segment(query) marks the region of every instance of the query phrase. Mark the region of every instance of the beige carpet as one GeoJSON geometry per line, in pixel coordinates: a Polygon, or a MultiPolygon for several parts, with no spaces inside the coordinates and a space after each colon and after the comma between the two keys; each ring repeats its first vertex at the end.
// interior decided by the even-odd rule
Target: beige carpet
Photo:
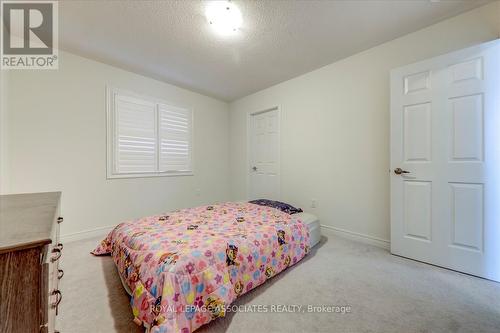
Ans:
{"type": "MultiPolygon", "coordinates": [[[[275,304],[294,305],[351,305],[351,312],[343,314],[323,313],[232,313],[201,328],[198,332],[380,332],[500,332],[500,284],[390,255],[387,251],[327,234],[306,259],[239,299],[235,304],[248,305],[271,305],[275,304]]],[[[143,332],[133,323],[127,295],[123,289],[113,263],[110,257],[93,257],[88,252],[98,243],[99,238],[65,244],[62,263],[65,275],[61,282],[63,298],[57,325],[62,333],[97,332],[143,332]]]]}

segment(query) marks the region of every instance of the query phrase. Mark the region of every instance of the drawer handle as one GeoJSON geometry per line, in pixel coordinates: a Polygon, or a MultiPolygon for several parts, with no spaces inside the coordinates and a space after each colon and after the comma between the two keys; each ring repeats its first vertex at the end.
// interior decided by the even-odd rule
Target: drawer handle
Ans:
{"type": "Polygon", "coordinates": [[[60,249],[56,247],[57,248],[53,248],[52,253],[53,253],[57,254],[51,258],[51,262],[53,263],[57,261],[61,257],[62,253],[60,249]]]}
{"type": "Polygon", "coordinates": [[[63,217],[58,217],[57,220],[58,225],[59,224],[63,222],[63,217]]]}
{"type": "Polygon", "coordinates": [[[40,325],[40,332],[43,333],[48,332],[48,323],[47,323],[40,325]]]}
{"type": "Polygon", "coordinates": [[[60,290],[54,290],[52,293],[53,297],[55,294],[56,298],[56,302],[52,303],[52,307],[55,308],[59,305],[62,299],[62,294],[60,290]]]}
{"type": "Polygon", "coordinates": [[[58,315],[58,307],[60,303],[62,300],[62,294],[60,290],[54,290],[51,294],[56,296],[56,300],[53,304],[52,302],[52,308],[55,308],[56,310],[56,315],[58,315]]]}
{"type": "Polygon", "coordinates": [[[63,278],[62,277],[64,276],[64,271],[62,269],[58,269],[58,278],[59,280],[63,278]]]}

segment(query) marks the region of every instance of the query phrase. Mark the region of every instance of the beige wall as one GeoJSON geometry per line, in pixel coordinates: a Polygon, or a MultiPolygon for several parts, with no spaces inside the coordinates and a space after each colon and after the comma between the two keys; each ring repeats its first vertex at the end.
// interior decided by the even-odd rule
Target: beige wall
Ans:
{"type": "Polygon", "coordinates": [[[9,72],[0,70],[0,194],[8,193],[10,188],[10,183],[8,175],[9,164],[8,161],[8,125],[7,127],[8,121],[7,103],[8,97],[8,82],[9,72]]]}
{"type": "Polygon", "coordinates": [[[167,211],[176,208],[192,206],[229,199],[228,175],[229,171],[228,152],[228,104],[223,102],[164,83],[68,53],[61,52],[58,71],[12,71],[9,83],[9,130],[8,134],[10,191],[15,193],[59,190],[63,191],[62,210],[65,219],[61,234],[70,234],[115,225],[123,220],[167,211]],[[106,136],[105,89],[107,84],[194,108],[194,176],[123,179],[106,180],[106,136]]]}
{"type": "Polygon", "coordinates": [[[383,240],[390,239],[389,189],[389,71],[393,68],[500,37],[500,3],[495,2],[384,44],[233,102],[230,106],[230,143],[231,193],[234,200],[247,198],[247,169],[246,114],[278,105],[282,106],[281,143],[281,187],[282,199],[315,213],[320,217],[322,224],[383,240]],[[312,198],[317,200],[317,209],[310,208],[312,198]]]}

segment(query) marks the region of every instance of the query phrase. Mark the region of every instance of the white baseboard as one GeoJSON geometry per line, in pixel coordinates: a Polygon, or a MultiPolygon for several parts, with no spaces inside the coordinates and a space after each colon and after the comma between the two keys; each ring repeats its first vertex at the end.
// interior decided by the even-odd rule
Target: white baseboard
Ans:
{"type": "MultiPolygon", "coordinates": [[[[367,235],[343,229],[327,225],[321,224],[321,227],[330,231],[335,235],[375,246],[389,250],[390,248],[390,241],[367,235]]],[[[61,235],[61,242],[66,243],[81,240],[102,236],[103,237],[107,235],[115,226],[104,226],[106,227],[101,227],[69,234],[61,235]]]]}
{"type": "Polygon", "coordinates": [[[101,236],[104,237],[116,226],[104,226],[106,227],[101,227],[93,229],[81,231],[79,232],[62,235],[61,236],[60,238],[62,243],[66,243],[81,240],[97,237],[101,236]]]}
{"type": "Polygon", "coordinates": [[[368,244],[373,245],[385,249],[390,250],[390,241],[375,237],[355,232],[335,227],[327,225],[321,224],[321,227],[330,231],[334,234],[342,237],[368,244]]]}

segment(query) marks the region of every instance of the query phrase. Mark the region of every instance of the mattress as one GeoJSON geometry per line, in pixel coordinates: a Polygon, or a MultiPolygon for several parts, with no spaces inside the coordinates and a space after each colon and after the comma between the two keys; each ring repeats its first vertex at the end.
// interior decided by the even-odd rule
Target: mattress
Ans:
{"type": "Polygon", "coordinates": [[[246,203],[229,203],[197,207],[122,223],[115,228],[92,253],[97,255],[111,254],[122,280],[132,293],[131,304],[135,322],[140,323],[153,333],[164,332],[191,332],[214,319],[224,316],[227,308],[236,298],[251,290],[302,259],[309,250],[309,232],[305,224],[289,215],[273,208],[246,203]]]}
{"type": "Polygon", "coordinates": [[[300,212],[302,213],[297,213],[292,215],[292,219],[300,219],[303,224],[306,225],[309,231],[309,244],[311,248],[320,242],[321,236],[320,220],[314,215],[310,213],[304,212],[300,212]]]}

